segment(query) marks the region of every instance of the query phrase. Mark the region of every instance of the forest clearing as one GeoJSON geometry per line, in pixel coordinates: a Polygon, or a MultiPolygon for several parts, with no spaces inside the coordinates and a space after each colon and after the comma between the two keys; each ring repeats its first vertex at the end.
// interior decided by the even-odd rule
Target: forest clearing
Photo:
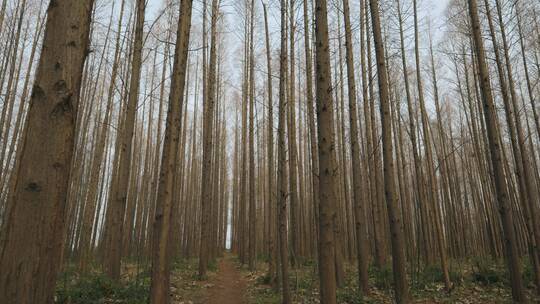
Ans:
{"type": "Polygon", "coordinates": [[[0,304],[150,304],[393,303],[540,303],[540,1],[515,0],[0,0],[0,304]]]}

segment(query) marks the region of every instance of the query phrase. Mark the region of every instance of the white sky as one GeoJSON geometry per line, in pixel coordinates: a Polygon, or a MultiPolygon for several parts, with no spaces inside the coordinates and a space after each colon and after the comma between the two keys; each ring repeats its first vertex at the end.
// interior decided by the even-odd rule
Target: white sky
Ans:
{"type": "MultiPolygon", "coordinates": [[[[421,2],[421,6],[433,8],[433,16],[436,20],[436,16],[440,16],[444,11],[449,1],[450,0],[426,0],[421,2]]],[[[148,0],[147,14],[148,14],[151,20],[153,17],[156,13],[163,5],[164,0],[148,0]]],[[[193,17],[196,18],[195,14],[193,17]]],[[[411,1],[407,0],[405,1],[411,1]]]]}

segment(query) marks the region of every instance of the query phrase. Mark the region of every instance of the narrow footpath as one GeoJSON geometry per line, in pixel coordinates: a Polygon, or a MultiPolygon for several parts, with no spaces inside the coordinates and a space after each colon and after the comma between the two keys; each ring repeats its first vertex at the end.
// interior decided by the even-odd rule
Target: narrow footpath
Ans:
{"type": "Polygon", "coordinates": [[[231,260],[230,256],[226,256],[219,260],[219,264],[217,276],[213,278],[210,282],[213,286],[207,289],[207,295],[204,303],[211,304],[246,304],[247,302],[245,295],[246,287],[247,283],[245,278],[244,278],[231,260]]]}

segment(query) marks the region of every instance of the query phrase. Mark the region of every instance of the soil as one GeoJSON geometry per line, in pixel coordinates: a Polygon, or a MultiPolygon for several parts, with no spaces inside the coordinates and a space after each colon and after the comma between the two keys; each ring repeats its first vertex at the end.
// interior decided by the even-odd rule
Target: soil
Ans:
{"type": "Polygon", "coordinates": [[[218,274],[210,280],[210,286],[207,290],[207,294],[203,303],[212,304],[248,304],[245,295],[247,282],[235,265],[228,256],[219,260],[218,274]]]}

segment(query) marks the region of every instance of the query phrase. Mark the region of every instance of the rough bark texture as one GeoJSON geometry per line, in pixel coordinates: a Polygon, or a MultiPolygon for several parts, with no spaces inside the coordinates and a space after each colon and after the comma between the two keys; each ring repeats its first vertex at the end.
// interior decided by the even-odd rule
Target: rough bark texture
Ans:
{"type": "Polygon", "coordinates": [[[336,303],[336,291],[334,222],[336,218],[336,204],[335,186],[337,172],[334,159],[335,155],[334,112],[334,106],[332,96],[332,90],[329,44],[327,12],[327,0],[315,0],[315,20],[316,28],[315,32],[316,46],[316,84],[318,145],[319,165],[319,249],[318,253],[320,285],[320,297],[321,303],[326,304],[336,303]]]}
{"type": "Polygon", "coordinates": [[[88,52],[90,23],[93,0],[76,1],[56,0],[49,5],[42,51],[34,83],[23,141],[19,151],[20,161],[13,193],[10,195],[0,258],[0,298],[7,303],[29,304],[38,303],[53,303],[56,279],[60,264],[64,241],[66,201],[69,183],[71,161],[73,156],[75,127],[82,74],[84,62],[88,52]]]}

